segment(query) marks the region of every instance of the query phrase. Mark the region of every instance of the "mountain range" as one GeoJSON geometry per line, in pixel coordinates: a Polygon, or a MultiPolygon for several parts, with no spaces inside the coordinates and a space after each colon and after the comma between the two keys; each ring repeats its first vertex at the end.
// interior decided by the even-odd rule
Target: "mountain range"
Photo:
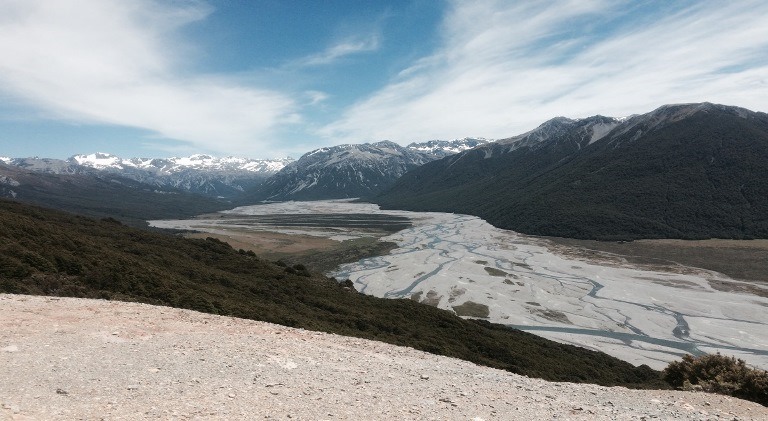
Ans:
{"type": "Polygon", "coordinates": [[[65,160],[42,158],[0,158],[3,163],[34,171],[57,174],[81,174],[92,175],[109,173],[161,188],[172,188],[208,196],[228,199],[236,196],[257,186],[291,162],[292,158],[274,159],[269,160],[231,157],[220,158],[199,154],[186,157],[158,158],[134,158],[126,159],[105,153],[94,153],[86,155],[75,155],[65,160]]]}
{"type": "MultiPolygon", "coordinates": [[[[146,226],[145,220],[186,217],[231,208],[230,203],[210,197],[196,194],[170,187],[161,187],[140,182],[112,172],[101,171],[85,167],[74,167],[57,172],[33,170],[23,167],[0,163],[0,198],[6,198],[98,218],[115,218],[128,224],[138,226],[146,226]]],[[[61,165],[61,161],[49,160],[52,165],[61,165]]],[[[45,164],[42,160],[34,160],[45,164]]]]}
{"type": "Polygon", "coordinates": [[[389,141],[360,144],[349,144],[317,149],[305,154],[298,160],[287,165],[246,198],[251,202],[260,201],[311,200],[370,197],[383,192],[405,173],[423,164],[487,143],[487,139],[473,138],[465,138],[451,141],[432,141],[420,143],[413,143],[404,147],[389,141]]]}
{"type": "MultiPolygon", "coordinates": [[[[380,193],[390,186],[405,172],[418,166],[488,142],[484,139],[466,138],[449,141],[434,140],[420,143],[413,143],[405,147],[386,141],[374,143],[344,145],[318,149],[307,153],[297,161],[290,158],[276,159],[258,159],[231,157],[220,158],[199,154],[183,157],[161,158],[122,158],[106,153],[75,155],[65,160],[35,157],[27,158],[14,158],[0,157],[0,163],[35,173],[89,177],[119,177],[145,184],[146,188],[187,192],[224,200],[239,204],[250,204],[263,200],[297,200],[360,197],[365,197],[380,193]]],[[[18,192],[10,188],[10,180],[0,194],[13,198],[18,192]]]]}
{"type": "Polygon", "coordinates": [[[322,148],[307,153],[297,160],[258,160],[239,158],[215,158],[205,155],[159,159],[123,159],[107,154],[76,155],[66,160],[39,158],[0,158],[0,195],[96,216],[111,213],[131,218],[155,217],[160,209],[168,218],[195,210],[212,210],[267,201],[367,198],[387,208],[464,213],[479,216],[496,226],[529,234],[604,240],[628,240],[640,238],[768,238],[768,115],[741,108],[707,103],[666,105],[648,113],[622,118],[599,116],[577,119],[557,117],[524,134],[495,141],[469,138],[450,141],[431,141],[403,146],[387,141],[322,148]],[[145,205],[139,197],[149,191],[145,205]],[[185,207],[194,202],[201,206],[185,207]]]}
{"type": "Polygon", "coordinates": [[[524,134],[484,145],[413,169],[399,179],[391,189],[373,200],[384,207],[422,211],[442,211],[477,215],[498,227],[538,235],[609,240],[628,240],[640,238],[768,238],[768,114],[718,104],[701,103],[663,106],[651,112],[622,119],[600,116],[581,119],[555,118],[524,134]]]}

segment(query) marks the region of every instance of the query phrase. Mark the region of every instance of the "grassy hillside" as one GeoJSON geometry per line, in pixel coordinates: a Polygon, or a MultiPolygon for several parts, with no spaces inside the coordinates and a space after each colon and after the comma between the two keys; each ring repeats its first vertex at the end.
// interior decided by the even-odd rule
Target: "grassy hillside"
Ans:
{"type": "Polygon", "coordinates": [[[92,220],[0,199],[0,292],[97,298],[140,302],[171,306],[377,340],[458,358],[531,376],[554,380],[643,387],[664,387],[657,372],[645,366],[637,367],[604,354],[546,340],[530,334],[487,323],[463,320],[449,312],[406,300],[388,300],[358,294],[333,280],[308,271],[302,265],[288,266],[262,260],[251,253],[236,250],[216,239],[191,240],[129,228],[112,219],[92,220]]]}
{"type": "Polygon", "coordinates": [[[555,141],[545,148],[522,148],[506,154],[496,154],[489,158],[482,152],[476,151],[430,163],[405,174],[391,190],[374,201],[388,208],[457,212],[477,215],[496,226],[529,234],[587,239],[622,240],[645,238],[672,238],[693,239],[716,238],[768,238],[768,115],[730,108],[713,105],[679,120],[671,119],[662,126],[652,127],[656,115],[648,114],[646,126],[575,149],[572,143],[555,141]]]}

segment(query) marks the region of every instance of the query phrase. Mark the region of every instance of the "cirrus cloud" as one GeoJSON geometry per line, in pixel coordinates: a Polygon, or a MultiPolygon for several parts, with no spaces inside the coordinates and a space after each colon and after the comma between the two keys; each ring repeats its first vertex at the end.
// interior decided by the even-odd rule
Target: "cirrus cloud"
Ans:
{"type": "Polygon", "coordinates": [[[521,133],[554,116],[582,117],[595,114],[622,115],[647,111],[666,103],[711,101],[761,110],[768,95],[768,24],[768,3],[757,1],[726,2],[712,1],[684,3],[613,1],[546,1],[514,2],[488,1],[454,1],[441,27],[442,43],[438,50],[405,69],[386,86],[348,108],[340,118],[318,130],[318,134],[339,142],[384,139],[406,142],[419,139],[452,138],[467,136],[505,137],[521,133]]]}
{"type": "Polygon", "coordinates": [[[80,123],[110,124],[146,129],[160,137],[179,140],[199,149],[224,152],[240,151],[244,153],[268,149],[267,140],[278,125],[299,121],[297,106],[291,98],[279,92],[246,84],[242,81],[219,75],[196,75],[184,70],[196,51],[181,40],[177,33],[180,28],[206,18],[212,9],[204,3],[194,1],[163,3],[151,0],[102,0],[98,1],[70,0],[5,0],[0,5],[0,91],[45,112],[48,117],[80,123]]]}

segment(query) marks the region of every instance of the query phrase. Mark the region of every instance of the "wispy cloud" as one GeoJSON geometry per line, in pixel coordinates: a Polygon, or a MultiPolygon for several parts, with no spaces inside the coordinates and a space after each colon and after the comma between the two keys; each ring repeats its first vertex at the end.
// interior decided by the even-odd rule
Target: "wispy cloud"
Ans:
{"type": "Polygon", "coordinates": [[[309,105],[314,105],[322,102],[328,99],[330,95],[324,92],[314,90],[304,91],[305,96],[309,98],[309,105]]]}
{"type": "Polygon", "coordinates": [[[340,142],[385,139],[400,141],[467,136],[505,137],[521,133],[549,118],[560,115],[579,117],[595,114],[619,115],[647,111],[665,103],[711,101],[764,110],[768,91],[768,27],[765,23],[768,7],[765,1],[668,3],[660,2],[574,1],[517,2],[497,1],[454,2],[443,23],[441,48],[433,54],[414,63],[387,86],[352,106],[336,121],[319,130],[319,134],[340,142]]]}
{"type": "Polygon", "coordinates": [[[294,64],[301,66],[318,66],[331,64],[346,56],[367,52],[376,51],[379,47],[379,36],[375,34],[370,34],[363,36],[359,36],[347,38],[327,48],[323,51],[309,56],[299,60],[294,64]]]}
{"type": "Polygon", "coordinates": [[[297,121],[297,106],[291,98],[277,91],[247,85],[237,80],[215,75],[190,75],[182,66],[195,53],[191,46],[186,47],[178,35],[179,28],[205,18],[212,10],[202,2],[159,2],[152,0],[106,0],[94,1],[72,0],[4,0],[0,5],[0,91],[46,112],[48,117],[79,122],[120,125],[146,129],[162,137],[188,142],[192,146],[203,150],[246,153],[266,150],[271,132],[281,124],[297,121]]]}

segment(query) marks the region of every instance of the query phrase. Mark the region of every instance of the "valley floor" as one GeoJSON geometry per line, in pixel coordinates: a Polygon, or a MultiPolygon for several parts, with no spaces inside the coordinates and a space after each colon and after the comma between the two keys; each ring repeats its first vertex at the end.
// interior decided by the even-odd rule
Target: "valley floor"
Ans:
{"type": "Polygon", "coordinates": [[[219,316],[178,309],[125,302],[0,294],[0,419],[18,420],[125,419],[350,419],[443,420],[538,419],[607,420],[626,419],[768,419],[768,408],[730,397],[701,393],[611,388],[586,384],[552,383],[384,343],[284,327],[256,321],[219,316]]]}
{"type": "Polygon", "coordinates": [[[765,284],[735,280],[720,273],[677,264],[656,264],[650,267],[614,254],[598,253],[498,229],[475,217],[455,214],[381,211],[374,205],[335,201],[291,202],[238,208],[225,213],[226,225],[215,219],[179,221],[153,221],[159,227],[197,229],[222,235],[229,231],[265,231],[339,239],[372,236],[398,244],[389,254],[365,259],[342,266],[331,274],[339,279],[352,279],[358,291],[380,297],[414,299],[470,317],[478,317],[532,332],[550,339],[599,350],[635,364],[646,364],[659,370],[686,353],[720,353],[739,357],[760,368],[768,368],[768,301],[765,284]],[[279,214],[304,215],[308,221],[318,215],[339,214],[367,214],[409,218],[414,225],[391,235],[348,227],[299,229],[258,223],[260,217],[279,214]]]}

